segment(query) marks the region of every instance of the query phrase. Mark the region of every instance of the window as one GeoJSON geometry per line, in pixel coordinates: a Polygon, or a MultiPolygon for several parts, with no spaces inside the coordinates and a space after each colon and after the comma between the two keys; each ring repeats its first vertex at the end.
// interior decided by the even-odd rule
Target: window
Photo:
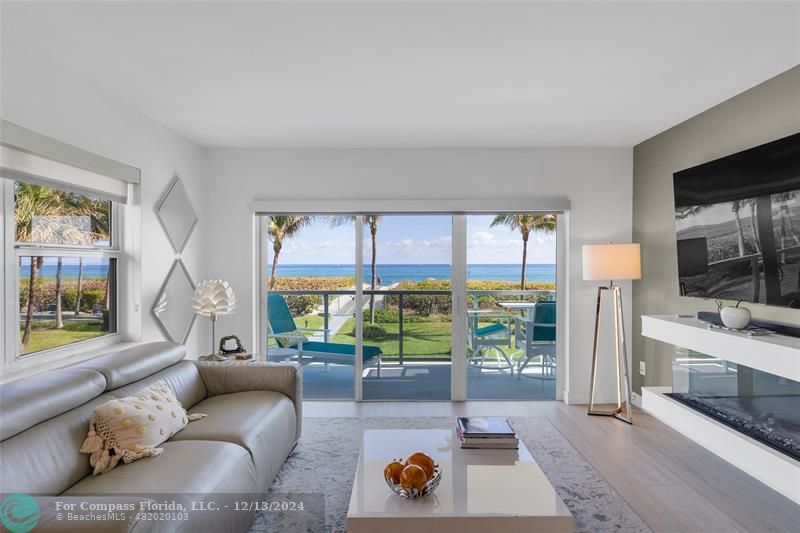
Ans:
{"type": "Polygon", "coordinates": [[[118,248],[115,201],[18,180],[3,184],[13,189],[13,228],[16,301],[14,312],[18,329],[17,355],[22,356],[117,333],[116,291],[118,248]]]}

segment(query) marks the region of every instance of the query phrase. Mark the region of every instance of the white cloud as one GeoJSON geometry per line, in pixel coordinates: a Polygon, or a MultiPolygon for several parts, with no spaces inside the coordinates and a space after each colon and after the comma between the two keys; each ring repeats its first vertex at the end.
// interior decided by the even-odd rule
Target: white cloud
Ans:
{"type": "Polygon", "coordinates": [[[444,248],[448,249],[452,247],[452,236],[443,236],[433,240],[425,240],[422,242],[422,246],[428,248],[444,248]]]}

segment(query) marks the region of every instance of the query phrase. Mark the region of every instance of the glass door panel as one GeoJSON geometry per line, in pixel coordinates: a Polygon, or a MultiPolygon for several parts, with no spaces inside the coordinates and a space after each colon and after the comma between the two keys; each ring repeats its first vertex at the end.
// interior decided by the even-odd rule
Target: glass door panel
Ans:
{"type": "Polygon", "coordinates": [[[369,215],[364,217],[363,261],[364,267],[363,337],[364,367],[362,377],[364,400],[450,400],[452,304],[451,274],[452,248],[452,217],[448,215],[369,215]]]}
{"type": "Polygon", "coordinates": [[[303,363],[303,399],[355,399],[355,372],[353,364],[356,340],[354,332],[355,286],[356,281],[355,256],[355,216],[287,216],[275,215],[259,217],[265,238],[266,266],[264,277],[267,288],[267,359],[273,361],[293,360],[303,363]]]}
{"type": "Polygon", "coordinates": [[[549,214],[512,213],[493,215],[469,215],[467,219],[467,399],[555,399],[556,372],[556,216],[549,214]]]}

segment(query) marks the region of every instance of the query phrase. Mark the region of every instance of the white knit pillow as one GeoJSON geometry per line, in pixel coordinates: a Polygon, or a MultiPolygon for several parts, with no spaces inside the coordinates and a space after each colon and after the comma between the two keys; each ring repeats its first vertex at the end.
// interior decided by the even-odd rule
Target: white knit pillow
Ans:
{"type": "Polygon", "coordinates": [[[97,475],[111,470],[120,462],[129,463],[141,458],[159,455],[164,450],[156,447],[185,427],[189,421],[205,417],[206,415],[188,415],[166,382],[158,381],[128,397],[111,400],[95,408],[90,423],[89,433],[80,450],[83,453],[90,454],[90,463],[94,468],[93,474],[97,475]]]}

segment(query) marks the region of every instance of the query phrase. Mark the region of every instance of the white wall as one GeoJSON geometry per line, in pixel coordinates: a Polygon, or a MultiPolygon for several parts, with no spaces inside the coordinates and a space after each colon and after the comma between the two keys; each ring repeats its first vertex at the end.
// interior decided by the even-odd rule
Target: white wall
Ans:
{"type": "MultiPolygon", "coordinates": [[[[119,302],[130,307],[140,304],[134,315],[132,336],[145,340],[163,340],[162,335],[150,313],[150,307],[174,259],[174,253],[153,212],[153,205],[175,172],[181,176],[194,205],[200,216],[200,221],[182,256],[194,279],[202,279],[206,272],[204,258],[206,242],[202,237],[208,225],[205,190],[205,153],[203,149],[69,74],[54,64],[4,39],[2,61],[2,94],[0,102],[0,115],[4,119],[43,134],[141,169],[141,298],[139,302],[119,302]]],[[[198,321],[186,346],[191,354],[208,353],[206,326],[198,321]]],[[[156,78],[148,83],[160,83],[156,78]]]]}
{"type": "MultiPolygon", "coordinates": [[[[678,287],[676,238],[674,216],[673,173],[688,168],[781,138],[800,131],[800,65],[760,84],[641,143],[634,148],[634,218],[636,239],[642,244],[643,270],[642,280],[635,283],[634,311],[636,317],[646,314],[695,314],[699,311],[717,311],[713,300],[680,297],[678,287]]],[[[641,324],[638,318],[634,324],[633,339],[637,370],[639,361],[646,361],[647,376],[634,375],[634,387],[672,385],[672,346],[640,336],[641,324]]],[[[800,310],[755,304],[747,304],[755,318],[800,325],[800,310]]]]}
{"type": "MultiPolygon", "coordinates": [[[[566,197],[570,198],[568,263],[569,295],[567,301],[569,366],[565,395],[571,403],[587,402],[594,318],[595,285],[581,282],[580,246],[586,243],[630,241],[632,213],[632,150],[625,148],[542,148],[538,149],[274,149],[213,149],[208,152],[208,197],[211,203],[205,230],[208,237],[208,275],[229,280],[240,298],[240,307],[236,314],[220,318],[218,332],[252,340],[254,319],[253,225],[250,204],[254,200],[301,199],[447,199],[514,198],[519,196],[566,197]]],[[[604,374],[605,389],[601,400],[610,399],[611,380],[604,374]]],[[[630,310],[630,288],[628,284],[625,295],[626,309],[630,310]]],[[[629,313],[626,323],[629,332],[631,323],[629,313]]]]}

